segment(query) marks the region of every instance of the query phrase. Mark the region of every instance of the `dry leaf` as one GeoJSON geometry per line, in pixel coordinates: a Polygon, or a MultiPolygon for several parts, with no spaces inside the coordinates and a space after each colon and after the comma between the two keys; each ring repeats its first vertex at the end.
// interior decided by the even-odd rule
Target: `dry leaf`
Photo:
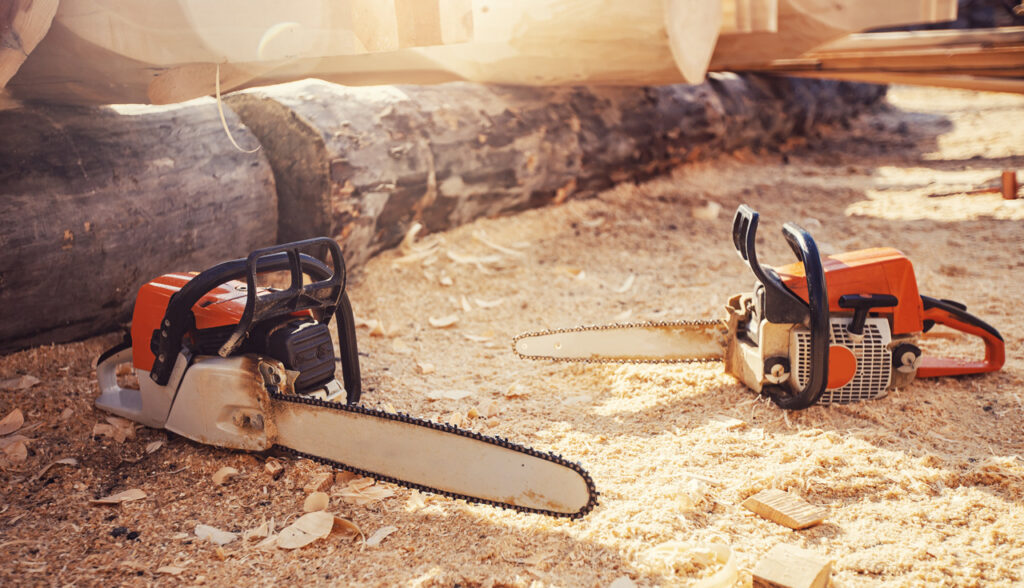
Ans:
{"type": "Polygon", "coordinates": [[[628,291],[633,285],[635,280],[635,274],[630,274],[621,286],[614,291],[617,293],[624,293],[628,291]]]}
{"type": "Polygon", "coordinates": [[[333,514],[322,511],[308,513],[297,519],[294,523],[283,529],[277,537],[277,547],[284,549],[295,549],[303,547],[317,540],[328,536],[332,531],[335,518],[333,514]]]}
{"type": "Polygon", "coordinates": [[[164,442],[162,440],[159,440],[148,443],[144,451],[148,454],[151,454],[157,451],[163,446],[164,442]]]}
{"type": "Polygon", "coordinates": [[[417,362],[417,366],[420,373],[424,375],[430,374],[435,372],[435,367],[433,364],[424,362],[417,362]]]}
{"type": "Polygon", "coordinates": [[[7,445],[3,450],[7,458],[10,462],[15,464],[22,463],[27,460],[28,454],[27,447],[24,441],[21,441],[7,445]]]}
{"type": "Polygon", "coordinates": [[[39,472],[32,477],[30,481],[34,481],[39,479],[51,468],[56,465],[61,465],[78,466],[78,460],[74,458],[63,458],[50,463],[42,468],[39,472]]]}
{"type": "Polygon", "coordinates": [[[98,499],[94,499],[90,501],[93,504],[116,504],[143,499],[147,496],[145,492],[140,489],[130,489],[98,499]]]}
{"type": "Polygon", "coordinates": [[[17,408],[13,410],[0,421],[0,436],[7,435],[16,431],[22,427],[24,423],[24,417],[22,411],[17,408]]]}
{"type": "Polygon", "coordinates": [[[226,545],[238,539],[239,535],[235,533],[224,531],[208,525],[201,524],[197,524],[194,532],[198,538],[208,540],[217,545],[226,545]]]}
{"type": "Polygon", "coordinates": [[[328,507],[330,499],[327,493],[320,491],[316,491],[307,496],[303,504],[303,511],[308,513],[325,510],[328,507]]]}
{"type": "Polygon", "coordinates": [[[162,566],[155,571],[160,574],[164,574],[176,576],[184,572],[184,568],[179,567],[175,566],[162,566]]]}
{"type": "Polygon", "coordinates": [[[30,375],[24,375],[19,377],[2,380],[0,380],[0,390],[10,391],[23,390],[30,388],[41,382],[38,378],[30,375]]]}
{"type": "Polygon", "coordinates": [[[224,485],[233,478],[239,476],[239,471],[233,467],[227,466],[221,468],[213,474],[212,479],[215,484],[220,485],[224,485]]]}
{"type": "Polygon", "coordinates": [[[478,298],[473,298],[473,302],[482,308],[490,308],[498,306],[504,302],[504,298],[502,298],[491,301],[486,300],[478,298]]]}
{"type": "Polygon", "coordinates": [[[434,391],[427,393],[427,398],[430,400],[439,400],[443,399],[454,400],[459,400],[467,397],[473,394],[471,391],[459,390],[442,390],[440,391],[434,391]]]}
{"type": "Polygon", "coordinates": [[[458,314],[453,314],[438,318],[430,317],[428,319],[432,327],[439,328],[448,328],[455,324],[459,319],[458,314]]]}
{"type": "Polygon", "coordinates": [[[370,537],[366,539],[365,544],[370,547],[374,547],[379,546],[384,539],[397,530],[397,528],[393,526],[385,526],[374,532],[370,537]]]}

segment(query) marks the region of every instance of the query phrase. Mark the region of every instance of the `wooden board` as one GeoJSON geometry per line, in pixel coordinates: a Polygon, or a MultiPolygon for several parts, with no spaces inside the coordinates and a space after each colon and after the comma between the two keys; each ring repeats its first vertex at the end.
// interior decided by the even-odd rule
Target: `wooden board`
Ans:
{"type": "Polygon", "coordinates": [[[819,524],[826,518],[828,513],[825,509],[812,505],[796,495],[776,489],[766,489],[747,499],[742,503],[744,507],[767,519],[795,530],[803,529],[819,524]]]}
{"type": "Polygon", "coordinates": [[[753,572],[753,586],[760,588],[824,588],[830,585],[832,561],[813,552],[788,544],[778,544],[759,562],[753,572]]]}
{"type": "Polygon", "coordinates": [[[860,72],[826,71],[814,72],[800,71],[777,72],[781,75],[792,77],[840,80],[879,84],[905,84],[951,88],[991,92],[1000,92],[1024,94],[1024,79],[989,77],[970,75],[957,75],[909,72],[880,72],[864,71],[860,72]]]}

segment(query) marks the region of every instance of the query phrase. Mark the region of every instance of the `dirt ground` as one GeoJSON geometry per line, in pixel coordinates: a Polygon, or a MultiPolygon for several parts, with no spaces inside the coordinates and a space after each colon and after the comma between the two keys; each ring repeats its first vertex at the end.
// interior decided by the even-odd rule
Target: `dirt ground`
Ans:
{"type": "MultiPolygon", "coordinates": [[[[727,545],[742,585],[772,546],[787,542],[833,560],[833,585],[1018,585],[1024,581],[1024,363],[1020,356],[1024,320],[1017,306],[1024,277],[1024,200],[1003,201],[998,194],[961,194],[994,181],[1003,169],[1024,170],[1024,97],[899,87],[890,92],[891,107],[772,153],[740,153],[680,168],[669,178],[615,188],[596,198],[474,223],[446,233],[420,236],[415,248],[436,247],[436,253],[409,263],[397,250],[376,258],[353,275],[349,288],[357,316],[382,322],[384,335],[360,328],[365,404],[448,421],[575,458],[591,473],[601,493],[601,504],[582,520],[568,521],[421,496],[403,488],[379,486],[364,500],[352,499],[352,481],[340,475],[329,489],[329,510],[357,524],[364,537],[394,527],[376,547],[357,535],[337,533],[295,551],[260,545],[260,538],[241,538],[221,546],[195,536],[199,524],[239,534],[271,521],[278,530],[302,515],[307,485],[326,468],[304,461],[285,461],[285,474],[276,480],[265,472],[264,457],[207,447],[143,426],[125,441],[92,404],[97,392],[92,363],[116,335],[0,357],[0,418],[17,408],[24,414],[23,443],[9,442],[0,481],[0,585],[235,585],[600,586],[689,585],[726,567],[709,556],[708,545],[727,545]],[[717,363],[667,366],[589,366],[520,361],[510,352],[511,337],[525,330],[621,320],[716,318],[729,294],[750,290],[754,280],[731,247],[730,214],[742,202],[762,212],[760,254],[768,264],[793,260],[778,229],[794,220],[812,232],[825,252],[894,245],[914,261],[921,293],[958,300],[1003,332],[1008,359],[1001,373],[918,382],[877,401],[785,413],[745,389],[717,363]],[[824,524],[794,532],[743,509],[742,501],[765,488],[785,489],[828,511],[824,524]],[[90,500],[136,488],[146,497],[116,505],[91,505],[90,500]],[[459,321],[448,329],[433,328],[427,320],[455,314],[459,321]],[[211,479],[224,466],[240,473],[222,486],[211,479]],[[468,391],[460,400],[430,400],[428,393],[468,391]]],[[[921,343],[932,354],[973,355],[980,349],[970,339],[948,334],[921,343]]]]}

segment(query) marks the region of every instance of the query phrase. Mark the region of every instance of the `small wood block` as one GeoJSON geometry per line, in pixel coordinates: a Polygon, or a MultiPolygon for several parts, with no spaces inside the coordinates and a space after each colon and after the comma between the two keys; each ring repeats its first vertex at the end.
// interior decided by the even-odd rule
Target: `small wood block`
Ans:
{"type": "Polygon", "coordinates": [[[320,472],[313,477],[304,487],[304,491],[308,494],[319,491],[326,492],[334,483],[334,472],[320,472]]]}
{"type": "Polygon", "coordinates": [[[821,523],[828,514],[825,509],[812,505],[798,496],[776,489],[766,489],[744,501],[742,506],[767,519],[795,530],[807,528],[821,523]]]}
{"type": "Polygon", "coordinates": [[[284,474],[284,466],[277,460],[272,458],[268,458],[265,464],[265,472],[275,480],[279,479],[284,474]]]}
{"type": "Polygon", "coordinates": [[[823,588],[830,585],[831,561],[816,553],[786,544],[778,544],[759,562],[753,572],[753,586],[775,588],[823,588]]]}

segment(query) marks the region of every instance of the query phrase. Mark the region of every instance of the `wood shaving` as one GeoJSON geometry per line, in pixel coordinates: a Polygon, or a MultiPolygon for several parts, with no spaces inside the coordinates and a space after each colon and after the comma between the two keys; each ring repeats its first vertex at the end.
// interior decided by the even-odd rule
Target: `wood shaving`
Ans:
{"type": "Polygon", "coordinates": [[[615,289],[615,292],[620,294],[626,292],[631,289],[634,283],[636,278],[635,274],[630,274],[625,280],[622,285],[615,289]]]}
{"type": "Polygon", "coordinates": [[[442,274],[438,280],[440,285],[447,287],[453,286],[454,282],[452,277],[446,274],[442,274]]]}
{"type": "Polygon", "coordinates": [[[78,460],[72,457],[56,460],[46,465],[29,480],[34,481],[39,479],[55,465],[77,466],[79,464],[78,460]]]}
{"type": "Polygon", "coordinates": [[[264,465],[264,471],[275,480],[279,479],[284,474],[284,466],[280,461],[273,458],[268,458],[264,465]]]}
{"type": "Polygon", "coordinates": [[[303,506],[303,511],[308,513],[311,512],[326,510],[329,505],[330,499],[329,495],[326,493],[319,490],[308,495],[304,501],[303,506]]]}
{"type": "Polygon", "coordinates": [[[335,523],[335,518],[333,514],[322,511],[308,513],[300,517],[292,524],[281,530],[277,538],[277,547],[283,549],[296,549],[304,547],[320,539],[326,538],[331,532],[335,523]]]}
{"type": "Polygon", "coordinates": [[[4,437],[0,437],[0,449],[5,449],[9,446],[18,443],[26,443],[32,440],[31,439],[21,434],[15,434],[4,437]]]}
{"type": "Polygon", "coordinates": [[[332,532],[347,535],[357,535],[361,537],[365,540],[365,537],[360,527],[356,523],[349,519],[337,516],[335,516],[332,532]]]}
{"type": "Polygon", "coordinates": [[[161,566],[155,571],[159,574],[163,574],[167,575],[178,576],[186,570],[180,567],[174,566],[161,566]]]}
{"type": "Polygon", "coordinates": [[[440,400],[444,399],[449,400],[459,400],[473,395],[473,391],[447,389],[449,390],[438,390],[427,393],[426,397],[431,400],[440,400]]]}
{"type": "Polygon", "coordinates": [[[365,545],[369,547],[376,547],[380,545],[383,540],[393,533],[398,530],[397,527],[391,526],[386,526],[380,528],[376,531],[368,538],[365,541],[365,545]]]}
{"type": "Polygon", "coordinates": [[[23,441],[19,441],[5,446],[3,450],[6,457],[11,463],[18,464],[25,462],[28,456],[28,451],[26,443],[23,441]]]}
{"type": "Polygon", "coordinates": [[[614,580],[609,584],[608,588],[636,588],[637,584],[628,576],[620,576],[614,580]]]}
{"type": "Polygon", "coordinates": [[[233,478],[239,476],[240,471],[233,467],[227,466],[219,469],[212,476],[213,482],[218,485],[224,485],[233,478]]]}
{"type": "Polygon", "coordinates": [[[21,428],[24,424],[24,416],[21,410],[16,408],[6,415],[3,420],[0,420],[0,436],[11,434],[21,428]]]}
{"type": "Polygon", "coordinates": [[[139,488],[127,490],[100,498],[91,500],[90,503],[100,505],[114,505],[132,501],[140,500],[146,498],[147,494],[139,488]]]}
{"type": "Polygon", "coordinates": [[[392,340],[391,344],[391,348],[395,353],[404,354],[409,354],[414,351],[405,341],[399,338],[397,338],[392,340]]]}
{"type": "Polygon", "coordinates": [[[459,264],[473,265],[480,269],[484,269],[484,265],[501,263],[502,259],[501,255],[477,256],[468,255],[449,250],[446,253],[447,257],[452,261],[459,264]]]}
{"type": "Polygon", "coordinates": [[[460,296],[460,308],[465,312],[471,312],[473,309],[465,295],[460,296]]]}
{"type": "Polygon", "coordinates": [[[434,364],[426,362],[417,362],[417,367],[420,374],[426,375],[434,373],[436,369],[434,364]]]}
{"type": "Polygon", "coordinates": [[[360,506],[370,504],[384,500],[394,495],[394,490],[381,484],[375,484],[375,480],[368,478],[362,478],[353,481],[338,494],[346,502],[360,506]]]}
{"type": "Polygon", "coordinates": [[[335,481],[335,474],[332,472],[319,472],[310,479],[310,481],[303,486],[303,489],[307,494],[315,492],[325,492],[331,488],[335,481]]]}
{"type": "Polygon", "coordinates": [[[518,383],[513,383],[507,388],[503,394],[507,398],[522,398],[528,396],[530,392],[528,388],[518,383]]]}
{"type": "Polygon", "coordinates": [[[164,441],[160,440],[156,440],[158,441],[153,441],[147,444],[144,451],[148,454],[154,453],[164,446],[164,441]]]}
{"type": "Polygon", "coordinates": [[[696,219],[707,221],[712,221],[718,218],[722,210],[722,206],[715,201],[707,200],[700,204],[691,208],[691,216],[696,219]]]}
{"type": "Polygon", "coordinates": [[[457,411],[454,411],[445,416],[444,421],[454,426],[458,427],[462,427],[465,423],[466,417],[462,413],[457,411]]]}
{"type": "Polygon", "coordinates": [[[487,300],[479,298],[474,297],[473,300],[474,303],[481,308],[493,308],[499,306],[503,303],[505,299],[501,298],[493,300],[487,300]]]}
{"type": "Polygon", "coordinates": [[[493,335],[476,335],[465,333],[463,333],[463,337],[470,341],[477,342],[485,342],[489,341],[493,339],[493,335]]]}
{"type": "Polygon", "coordinates": [[[224,531],[215,527],[203,524],[197,524],[194,531],[195,536],[200,539],[209,541],[219,546],[228,544],[238,539],[239,535],[236,533],[224,531]]]}
{"type": "Polygon", "coordinates": [[[253,541],[259,539],[264,539],[270,536],[275,531],[275,525],[273,519],[263,522],[256,527],[247,530],[242,533],[242,539],[246,542],[253,541]]]}
{"type": "Polygon", "coordinates": [[[69,407],[63,410],[59,415],[58,419],[62,422],[69,420],[74,414],[74,410],[69,407]]]}
{"type": "Polygon", "coordinates": [[[436,328],[449,328],[458,322],[459,318],[457,314],[453,314],[437,318],[433,317],[428,318],[430,325],[436,328]]]}
{"type": "Polygon", "coordinates": [[[491,248],[502,253],[515,257],[525,257],[524,253],[508,247],[503,246],[489,239],[483,230],[475,230],[473,234],[474,239],[491,248]]]}
{"type": "Polygon", "coordinates": [[[9,391],[18,391],[28,389],[40,383],[42,380],[30,375],[24,375],[19,377],[0,380],[0,390],[9,391]]]}
{"type": "Polygon", "coordinates": [[[632,309],[626,309],[613,317],[611,321],[615,323],[622,322],[629,320],[632,315],[632,309]]]}
{"type": "Polygon", "coordinates": [[[405,504],[404,507],[407,512],[416,512],[426,507],[425,496],[417,490],[413,490],[410,495],[405,504]]]}
{"type": "Polygon", "coordinates": [[[480,403],[478,410],[479,414],[486,418],[491,418],[501,413],[501,407],[498,402],[492,400],[488,400],[480,403]]]}

